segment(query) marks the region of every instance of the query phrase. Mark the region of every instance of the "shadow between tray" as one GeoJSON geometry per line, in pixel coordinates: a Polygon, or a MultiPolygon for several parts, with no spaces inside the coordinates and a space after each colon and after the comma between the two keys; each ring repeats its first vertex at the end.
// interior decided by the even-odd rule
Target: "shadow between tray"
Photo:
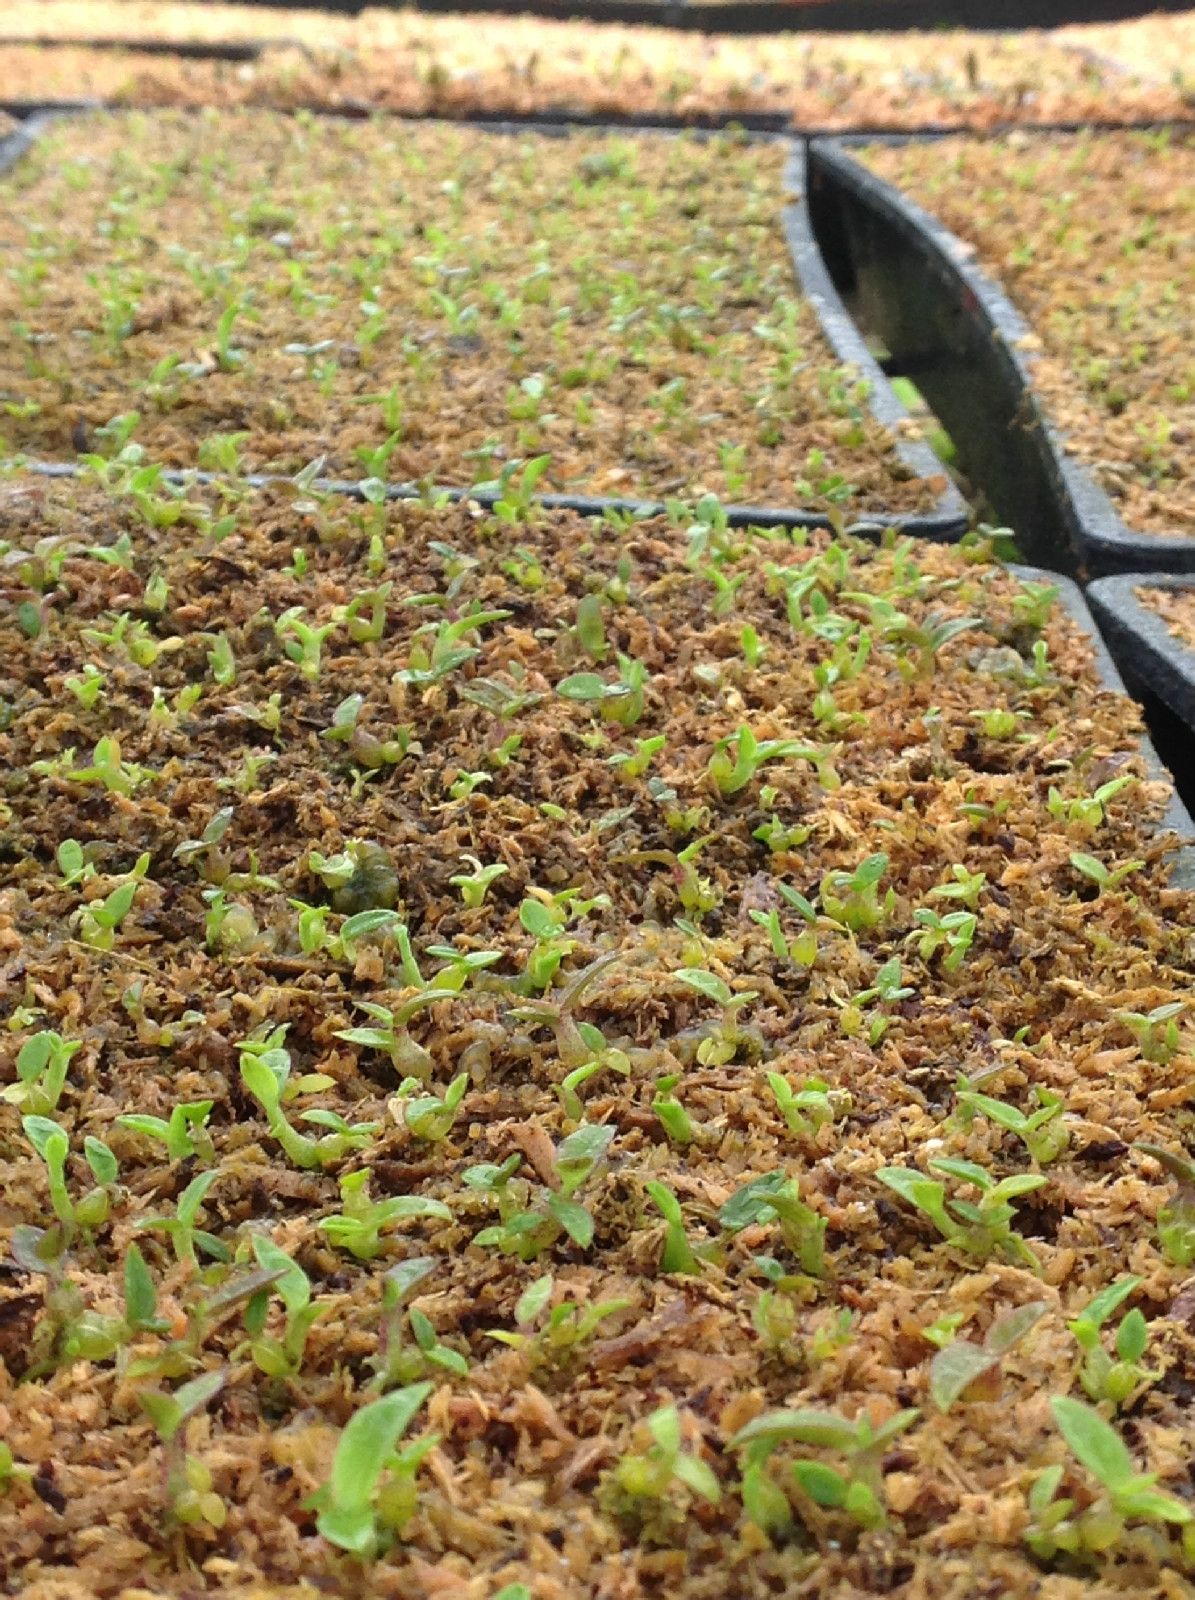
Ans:
{"type": "Polygon", "coordinates": [[[817,139],[808,148],[814,231],[838,264],[839,278],[866,277],[869,299],[898,363],[917,359],[917,379],[932,404],[996,503],[1016,507],[1015,527],[1029,555],[1062,571],[1084,569],[1092,576],[1123,571],[1195,571],[1195,539],[1177,534],[1144,534],[1129,530],[1090,473],[1068,452],[1063,434],[1053,425],[1033,384],[1031,359],[1022,353],[1034,335],[1001,288],[976,265],[973,250],[916,203],[862,166],[838,140],[817,139]]]}
{"type": "MultiPolygon", "coordinates": [[[[874,418],[892,434],[895,453],[910,477],[944,481],[944,486],[932,511],[906,514],[877,513],[859,517],[856,527],[893,528],[938,542],[956,542],[966,531],[970,521],[966,504],[927,444],[906,434],[916,425],[896,396],[844,306],[823,259],[809,219],[807,203],[807,145],[801,140],[785,139],[788,151],[782,182],[793,199],[783,210],[782,227],[797,285],[810,304],[828,344],[841,362],[854,366],[869,381],[868,406],[874,418]]],[[[825,514],[790,507],[731,504],[724,507],[731,524],[823,528],[832,526],[825,514]]],[[[644,516],[664,511],[664,501],[647,499],[561,494],[535,495],[536,503],[594,514],[614,510],[644,516]]],[[[44,131],[67,114],[58,108],[35,114],[0,143],[0,173],[12,167],[44,131]]],[[[565,137],[574,124],[552,120],[538,124],[503,121],[482,124],[490,131],[517,133],[538,127],[545,134],[565,137]]],[[[468,486],[437,486],[434,491],[491,505],[499,496],[468,486]]],[[[414,498],[425,491],[424,486],[410,482],[386,486],[392,498],[414,498]]],[[[319,485],[333,493],[358,493],[356,484],[329,478],[319,485]]],[[[32,462],[33,471],[71,472],[72,463],[32,462]]],[[[630,124],[629,131],[666,138],[674,131],[630,124]]],[[[283,474],[263,474],[249,481],[286,481],[283,474]]],[[[772,141],[778,136],[764,132],[746,136],[772,141]]]]}

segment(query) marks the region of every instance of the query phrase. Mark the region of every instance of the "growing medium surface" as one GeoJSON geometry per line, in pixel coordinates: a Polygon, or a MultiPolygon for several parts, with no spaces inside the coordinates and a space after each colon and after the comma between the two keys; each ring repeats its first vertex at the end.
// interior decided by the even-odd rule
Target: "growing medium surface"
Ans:
{"type": "Polygon", "coordinates": [[[1170,631],[1190,649],[1195,649],[1195,593],[1186,589],[1168,589],[1143,586],[1135,591],[1137,599],[1148,609],[1162,618],[1170,631]]]}
{"type": "Polygon", "coordinates": [[[101,429],[135,412],[135,439],[166,463],[294,471],[319,456],[333,475],[471,484],[498,478],[512,460],[551,456],[539,488],[651,497],[711,491],[733,501],[794,506],[839,501],[858,511],[930,509],[942,484],[912,479],[867,411],[867,383],[835,362],[799,292],[781,228],[783,147],[719,139],[508,136],[434,124],[353,123],[247,112],[221,118],[183,113],[102,117],[59,125],[5,181],[3,238],[13,266],[0,292],[0,312],[16,325],[0,366],[8,449],[57,459],[94,448],[101,429]]]}
{"type": "MultiPolygon", "coordinates": [[[[318,32],[329,19],[304,27],[269,7],[239,11],[226,37],[235,42],[255,30],[265,38],[295,40],[293,48],[269,48],[259,60],[232,64],[113,52],[26,47],[0,51],[0,73],[26,98],[101,96],[131,104],[312,105],[458,115],[473,111],[685,118],[769,113],[810,129],[954,127],[988,128],[1002,124],[1181,116],[1190,111],[1180,88],[1098,60],[1039,31],[1007,36],[961,32],[879,35],[794,34],[744,38],[675,30],[513,17],[431,16],[389,9],[337,20],[335,31],[318,32]]],[[[101,23],[92,8],[43,5],[6,9],[6,37],[190,38],[195,10],[217,14],[218,7],[107,6],[101,23]]]]}
{"type": "Polygon", "coordinates": [[[126,461],[74,485],[12,477],[3,485],[3,713],[3,1229],[10,1256],[0,1293],[0,1554],[9,1591],[192,1594],[315,1584],[325,1594],[643,1595],[1178,1596],[1189,1500],[1193,1224],[1189,1197],[1191,900],[1170,887],[1130,702],[1099,687],[1090,648],[1047,586],[1022,584],[983,552],[728,532],[712,501],[667,521],[590,523],[559,513],[324,501],[303,490],[180,492],[126,461]]]}
{"type": "Polygon", "coordinates": [[[1183,133],[1088,133],[1045,138],[1020,134],[1006,141],[959,140],[862,152],[869,166],[910,193],[976,249],[985,267],[1002,282],[1034,328],[1037,341],[1029,352],[1036,384],[1073,453],[1090,468],[1128,525],[1135,531],[1195,535],[1195,491],[1190,446],[1195,433],[1195,364],[1190,347],[1187,311],[1195,285],[1191,230],[1195,206],[1195,140],[1183,133]]]}

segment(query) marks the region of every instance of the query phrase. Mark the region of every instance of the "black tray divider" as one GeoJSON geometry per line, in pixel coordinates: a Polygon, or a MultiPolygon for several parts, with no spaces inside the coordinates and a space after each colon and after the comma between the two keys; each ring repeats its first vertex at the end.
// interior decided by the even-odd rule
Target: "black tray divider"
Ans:
{"type": "MultiPolygon", "coordinates": [[[[1154,575],[1140,575],[1136,578],[1110,578],[1093,585],[1084,593],[1074,581],[1044,569],[1014,564],[1010,569],[1025,581],[1053,583],[1059,590],[1059,600],[1075,624],[1086,636],[1095,655],[1097,671],[1104,686],[1117,693],[1127,694],[1126,683],[1102,635],[1101,626],[1107,631],[1108,602],[1119,605],[1123,596],[1122,584],[1130,589],[1138,581],[1160,586],[1189,587],[1180,579],[1159,578],[1154,575]]],[[[1172,879],[1177,887],[1195,889],[1195,822],[1175,787],[1174,778],[1163,763],[1151,739],[1144,733],[1140,740],[1141,755],[1150,779],[1167,783],[1172,791],[1158,831],[1173,831],[1183,841],[1172,862],[1172,879]]],[[[1190,658],[1193,675],[1187,688],[1195,711],[1195,654],[1190,658]]],[[[1153,618],[1162,632],[1170,636],[1159,618],[1153,618]]]]}
{"type": "Polygon", "coordinates": [[[855,161],[837,141],[815,140],[809,148],[811,207],[814,226],[843,286],[861,293],[899,368],[907,361],[918,363],[918,385],[955,440],[974,475],[1018,533],[1030,558],[1065,572],[1083,568],[1091,575],[1128,570],[1195,570],[1195,539],[1180,534],[1138,534],[1126,528],[1106,493],[1066,448],[1065,437],[1046,414],[1032,381],[1032,332],[1006,295],[975,263],[973,250],[917,204],[855,161]]]}
{"type": "Polygon", "coordinates": [[[126,39],[107,37],[94,38],[45,35],[19,36],[0,34],[0,48],[35,48],[41,50],[67,49],[173,57],[191,60],[207,60],[243,63],[257,61],[267,50],[303,47],[298,41],[277,37],[241,41],[219,40],[212,41],[130,37],[126,39]]]}
{"type": "MultiPolygon", "coordinates": [[[[1177,12],[1189,9],[1190,0],[1055,0],[1003,0],[994,8],[990,0],[808,0],[645,0],[467,0],[470,13],[657,26],[713,33],[902,31],[953,28],[977,31],[1005,31],[1027,27],[1042,29],[1077,23],[1119,21],[1153,12],[1177,12]]],[[[403,0],[404,7],[428,14],[460,13],[465,0],[403,0]]],[[[379,0],[308,0],[310,6],[353,16],[379,0]]],[[[265,7],[292,7],[296,0],[249,0],[265,7]]]]}

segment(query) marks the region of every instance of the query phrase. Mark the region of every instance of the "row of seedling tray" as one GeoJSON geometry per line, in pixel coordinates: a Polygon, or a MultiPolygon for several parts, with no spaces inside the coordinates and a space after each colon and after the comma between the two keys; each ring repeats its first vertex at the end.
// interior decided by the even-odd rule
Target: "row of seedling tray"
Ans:
{"type": "Polygon", "coordinates": [[[849,322],[808,225],[802,149],[789,141],[174,112],[71,119],[29,128],[0,187],[0,395],[10,470],[1,483],[6,1016],[0,1162],[9,1256],[1,1328],[3,1555],[11,1584],[192,1594],[197,1570],[267,1589],[431,1593],[468,1583],[495,1600],[669,1589],[686,1600],[734,1592],[743,1570],[771,1593],[970,1592],[1026,1593],[1076,1560],[1141,1600],[1195,1560],[1182,1439],[1190,1358],[1178,1316],[1195,1251],[1189,1197],[1188,860],[1158,826],[1191,827],[1161,777],[1073,582],[997,560],[849,322]]]}
{"type": "MultiPolygon", "coordinates": [[[[842,144],[727,132],[719,144],[627,134],[624,146],[553,123],[496,125],[485,133],[435,124],[350,125],[243,113],[237,132],[259,145],[225,208],[230,241],[247,225],[241,264],[205,281],[206,213],[186,184],[140,206],[140,225],[163,246],[147,268],[139,241],[75,260],[41,327],[46,223],[14,276],[6,435],[10,446],[44,463],[131,443],[170,468],[290,475],[318,460],[321,478],[352,492],[419,493],[428,483],[493,504],[516,492],[584,510],[636,512],[712,492],[732,523],[870,522],[947,540],[965,531],[966,506],[910,423],[841,299],[883,340],[890,369],[911,374],[947,428],[968,473],[1038,565],[1076,574],[1195,568],[1195,535],[1167,531],[1168,508],[1182,505],[1183,420],[1191,408],[1180,347],[1153,339],[1172,420],[1134,423],[1143,460],[1106,468],[1130,514],[1146,510],[1151,531],[1133,533],[1051,419],[1048,405],[1082,382],[1125,436],[1144,403],[1116,389],[1144,318],[1155,335],[1156,306],[1132,291],[1131,274],[1150,261],[1148,195],[1124,232],[1143,231],[1141,253],[1113,258],[1090,295],[1114,297],[1122,262],[1122,331],[1075,376],[1086,329],[1048,367],[1057,391],[1043,404],[1035,376],[1038,339],[964,242],[873,168],[898,178],[904,165],[929,199],[967,159],[1001,166],[1004,147],[989,141],[888,140],[855,154],[842,144]],[[360,259],[356,325],[325,315],[335,222],[317,226],[319,207],[335,207],[333,185],[305,185],[307,217],[271,205],[262,184],[268,162],[304,160],[314,138],[345,171],[363,160],[424,168],[394,212],[436,232],[441,241],[400,284],[369,283],[397,270],[395,243],[360,259]],[[551,306],[625,299],[615,346],[579,351],[551,306]],[[622,204],[626,271],[594,267],[609,243],[604,206],[622,204]],[[668,243],[662,275],[642,254],[661,203],[648,184],[663,181],[668,243]],[[456,246],[487,213],[509,248],[456,246]],[[547,152],[548,176],[527,174],[526,140],[547,152]],[[504,212],[516,192],[530,225],[521,235],[504,212]],[[89,298],[101,338],[74,326],[89,298]],[[746,280],[758,298],[717,287],[746,280]],[[289,284],[282,315],[273,281],[289,284]],[[564,289],[551,280],[563,250],[564,289]],[[393,131],[406,127],[409,164],[393,131]]],[[[112,162],[152,160],[159,131],[184,165],[202,145],[203,118],[180,112],[148,119],[126,114],[75,125],[35,114],[2,147],[10,165],[48,134],[51,167],[38,181],[75,196],[89,128],[101,128],[112,162]]],[[[1086,162],[1085,199],[1103,214],[1124,151],[1159,191],[1180,178],[1191,146],[1168,131],[1051,135],[1056,184],[1069,163],[1086,162]]],[[[1048,147],[1023,144],[1012,190],[1032,205],[1034,164],[1048,147]]],[[[1102,446],[1098,415],[1079,438],[1089,460],[1102,446]]],[[[1156,266],[1143,280],[1155,303],[1167,300],[1156,266]]],[[[104,192],[69,202],[103,216],[104,192]]],[[[1085,238],[1081,204],[1070,230],[1085,238]]]]}

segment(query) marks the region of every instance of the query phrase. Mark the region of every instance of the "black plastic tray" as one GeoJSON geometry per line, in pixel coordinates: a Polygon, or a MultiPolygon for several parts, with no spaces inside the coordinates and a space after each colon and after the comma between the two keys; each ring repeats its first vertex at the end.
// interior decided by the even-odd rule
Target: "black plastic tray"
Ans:
{"type": "Polygon", "coordinates": [[[72,48],[115,53],[119,52],[244,63],[256,60],[267,50],[292,47],[303,48],[295,41],[281,37],[238,41],[175,41],[157,38],[68,37],[51,35],[12,36],[0,33],[0,48],[20,48],[29,47],[45,50],[72,48]]]}
{"type": "MultiPolygon", "coordinates": [[[[1153,574],[1105,579],[1090,586],[1085,595],[1073,581],[1042,569],[1017,565],[1011,569],[1021,577],[1034,582],[1049,582],[1058,585],[1060,602],[1091,642],[1101,680],[1112,691],[1125,693],[1140,687],[1135,671],[1127,685],[1096,624],[1096,618],[1112,640],[1117,657],[1127,664],[1117,645],[1118,635],[1109,626],[1109,606],[1119,608],[1127,588],[1129,603],[1149,621],[1149,617],[1132,597],[1131,590],[1136,581],[1164,587],[1195,587],[1195,583],[1153,574]]],[[[1172,863],[1172,881],[1181,888],[1195,888],[1195,822],[1175,787],[1175,777],[1162,760],[1155,745],[1146,734],[1140,740],[1143,760],[1150,778],[1168,783],[1172,793],[1158,831],[1172,830],[1183,842],[1172,863]]],[[[1188,684],[1190,710],[1195,714],[1195,655],[1188,654],[1191,675],[1188,684]]],[[[1157,617],[1152,620],[1173,649],[1177,645],[1157,617]]],[[[1138,658],[1134,647],[1130,645],[1126,659],[1136,665],[1138,658]]]]}
{"type": "MultiPolygon", "coordinates": [[[[708,32],[741,33],[815,31],[835,32],[932,30],[946,28],[998,31],[1028,27],[1047,28],[1082,22],[1116,21],[1153,12],[1180,12],[1190,8],[1190,0],[1027,0],[1000,0],[996,7],[987,0],[707,0],[664,0],[654,4],[649,0],[467,0],[469,12],[615,23],[656,25],[708,32]]],[[[353,15],[378,3],[429,13],[460,13],[465,0],[309,0],[313,8],[353,15]]],[[[296,0],[249,0],[266,7],[291,7],[296,0]]]]}
{"type": "Polygon", "coordinates": [[[1019,536],[1027,555],[1046,566],[1092,575],[1141,570],[1195,571],[1195,539],[1181,535],[1135,533],[1125,526],[1107,495],[1067,450],[1064,437],[1049,420],[1032,384],[1032,358],[1022,352],[1032,332],[1001,289],[974,264],[974,252],[927,212],[853,159],[838,140],[815,140],[810,146],[810,202],[815,230],[840,289],[859,295],[865,319],[877,328],[892,352],[892,366],[909,372],[958,445],[963,462],[1019,536]]]}
{"type": "MultiPolygon", "coordinates": [[[[870,383],[869,405],[876,419],[895,432],[894,452],[915,477],[942,478],[943,468],[926,443],[902,436],[912,419],[896,397],[844,307],[822,259],[803,201],[806,153],[803,143],[788,139],[789,153],[784,174],[785,187],[796,197],[783,213],[783,229],[801,291],[808,299],[838,360],[853,365],[870,383]]],[[[937,541],[955,542],[969,526],[968,509],[954,485],[947,483],[932,511],[913,515],[869,514],[859,522],[879,530],[890,527],[937,541]]],[[[830,524],[824,514],[790,507],[732,504],[723,508],[734,525],[825,527],[830,524]]],[[[608,509],[644,515],[663,510],[663,501],[560,494],[535,495],[536,502],[592,514],[608,509]]],[[[0,172],[12,166],[62,113],[58,108],[39,110],[0,144],[0,172]]],[[[530,129],[554,137],[566,136],[573,124],[550,119],[523,122],[497,121],[478,124],[492,131],[520,134],[530,129]]],[[[416,498],[426,490],[416,482],[389,485],[392,498],[416,498]]],[[[467,486],[442,486],[450,495],[487,501],[493,497],[467,486]]],[[[321,485],[336,493],[356,493],[356,484],[332,479],[321,485]]],[[[30,463],[42,471],[73,472],[74,463],[30,463]]],[[[640,132],[666,138],[671,131],[639,126],[640,132]]],[[[781,136],[761,131],[746,136],[771,141],[781,136]]],[[[278,481],[281,475],[271,474],[256,479],[260,482],[278,481]]]]}
{"type": "Polygon", "coordinates": [[[1169,630],[1162,618],[1143,605],[1134,594],[1137,587],[1195,592],[1195,577],[1136,572],[1104,578],[1089,586],[1088,600],[1132,691],[1150,707],[1160,733],[1166,733],[1170,763],[1188,795],[1195,793],[1195,651],[1169,630]]]}

